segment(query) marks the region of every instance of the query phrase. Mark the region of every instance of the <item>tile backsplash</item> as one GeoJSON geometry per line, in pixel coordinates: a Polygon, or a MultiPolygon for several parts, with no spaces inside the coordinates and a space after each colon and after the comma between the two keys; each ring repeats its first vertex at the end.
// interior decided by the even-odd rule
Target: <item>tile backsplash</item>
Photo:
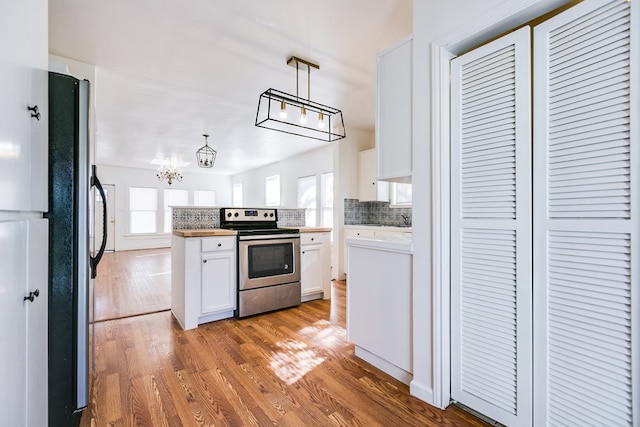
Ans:
{"type": "Polygon", "coordinates": [[[345,199],[344,204],[344,209],[345,225],[366,225],[371,224],[391,226],[401,226],[405,225],[411,226],[411,221],[412,207],[405,208],[391,207],[388,202],[381,202],[373,201],[361,202],[357,199],[345,199]],[[407,223],[405,223],[403,216],[407,217],[407,223]]]}
{"type": "MultiPolygon", "coordinates": [[[[220,227],[220,207],[186,207],[172,207],[172,227],[174,230],[197,229],[208,229],[220,227]]],[[[282,227],[301,226],[305,226],[305,209],[298,209],[278,208],[278,226],[282,227]]]]}

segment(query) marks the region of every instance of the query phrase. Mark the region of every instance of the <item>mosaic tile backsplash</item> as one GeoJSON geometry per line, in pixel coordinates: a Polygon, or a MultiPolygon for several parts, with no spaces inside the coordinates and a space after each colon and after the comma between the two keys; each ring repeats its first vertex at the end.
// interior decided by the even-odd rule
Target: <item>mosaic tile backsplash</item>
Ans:
{"type": "Polygon", "coordinates": [[[344,204],[345,225],[375,225],[398,226],[411,226],[411,221],[412,207],[404,208],[390,207],[388,202],[379,202],[373,201],[361,202],[357,199],[345,199],[344,204]],[[406,224],[403,215],[407,218],[406,224]]]}
{"type": "MultiPolygon", "coordinates": [[[[208,229],[220,227],[220,208],[184,207],[174,207],[172,210],[172,227],[174,230],[197,229],[208,229]]],[[[305,209],[290,209],[282,208],[278,210],[278,226],[282,227],[305,226],[305,209]]]]}

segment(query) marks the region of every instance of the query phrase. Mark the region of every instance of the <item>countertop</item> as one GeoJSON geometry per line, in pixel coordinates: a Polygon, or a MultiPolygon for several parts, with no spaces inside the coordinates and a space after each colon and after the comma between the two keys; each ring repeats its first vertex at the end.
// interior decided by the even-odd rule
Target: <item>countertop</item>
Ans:
{"type": "MultiPolygon", "coordinates": [[[[228,236],[234,236],[238,233],[234,230],[216,228],[214,229],[193,229],[177,230],[173,230],[174,235],[187,238],[194,237],[228,236]]],[[[323,232],[331,232],[332,228],[322,227],[311,227],[301,226],[299,227],[281,227],[284,228],[295,228],[299,229],[300,233],[323,232]]]]}
{"type": "MultiPolygon", "coordinates": [[[[299,226],[301,227],[290,227],[299,229],[300,233],[322,232],[331,232],[332,230],[331,228],[323,227],[299,226]]],[[[288,227],[282,227],[285,228],[290,228],[288,227]]]]}
{"type": "Polygon", "coordinates": [[[350,237],[345,239],[347,246],[359,247],[362,248],[396,252],[411,254],[413,249],[412,242],[412,233],[400,233],[402,234],[376,237],[350,237]]]}
{"type": "Polygon", "coordinates": [[[355,224],[353,225],[345,225],[344,228],[361,228],[374,229],[385,230],[398,231],[408,233],[412,232],[412,226],[394,225],[368,224],[355,224]]]}
{"type": "Polygon", "coordinates": [[[199,237],[222,236],[234,236],[238,234],[235,230],[221,229],[217,228],[215,229],[193,229],[177,230],[173,230],[173,234],[177,236],[188,238],[193,237],[199,237]]]}

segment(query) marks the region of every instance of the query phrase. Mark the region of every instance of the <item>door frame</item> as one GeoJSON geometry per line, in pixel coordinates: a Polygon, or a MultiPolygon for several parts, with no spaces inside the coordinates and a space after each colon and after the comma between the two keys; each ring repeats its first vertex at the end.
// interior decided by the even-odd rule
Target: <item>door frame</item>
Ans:
{"type": "MultiPolygon", "coordinates": [[[[436,40],[430,45],[431,99],[431,145],[430,172],[432,232],[430,250],[432,259],[430,277],[433,288],[431,295],[432,322],[431,337],[433,345],[431,355],[414,354],[414,363],[425,359],[431,361],[432,383],[432,400],[434,405],[444,410],[450,403],[451,376],[450,293],[451,289],[450,276],[450,86],[449,72],[450,60],[468,49],[507,31],[518,27],[531,20],[566,4],[572,0],[519,0],[507,2],[500,7],[490,11],[441,39],[436,40]]],[[[414,70],[413,76],[421,76],[420,70],[414,70]]],[[[414,336],[414,343],[422,338],[414,336]]],[[[420,50],[414,47],[414,56],[420,50]]]]}

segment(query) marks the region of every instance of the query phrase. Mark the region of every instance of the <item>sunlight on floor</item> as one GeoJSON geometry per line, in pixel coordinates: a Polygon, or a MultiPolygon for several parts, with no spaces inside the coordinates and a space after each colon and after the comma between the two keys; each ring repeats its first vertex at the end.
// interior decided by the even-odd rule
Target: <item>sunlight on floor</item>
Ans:
{"type": "Polygon", "coordinates": [[[278,377],[289,385],[293,384],[314,368],[322,363],[325,359],[317,356],[313,350],[307,348],[306,344],[302,342],[294,340],[287,340],[276,343],[276,345],[283,350],[272,354],[270,366],[273,371],[278,377]]]}
{"type": "MultiPolygon", "coordinates": [[[[270,367],[277,376],[289,385],[293,384],[301,378],[307,373],[324,362],[325,358],[318,356],[315,351],[309,348],[306,343],[294,340],[287,340],[276,343],[281,350],[273,354],[271,358],[270,367]]],[[[331,348],[337,348],[347,346],[346,337],[346,330],[340,327],[334,326],[328,321],[324,320],[320,320],[309,326],[302,328],[299,332],[306,336],[312,337],[313,341],[322,347],[331,348]]]]}

